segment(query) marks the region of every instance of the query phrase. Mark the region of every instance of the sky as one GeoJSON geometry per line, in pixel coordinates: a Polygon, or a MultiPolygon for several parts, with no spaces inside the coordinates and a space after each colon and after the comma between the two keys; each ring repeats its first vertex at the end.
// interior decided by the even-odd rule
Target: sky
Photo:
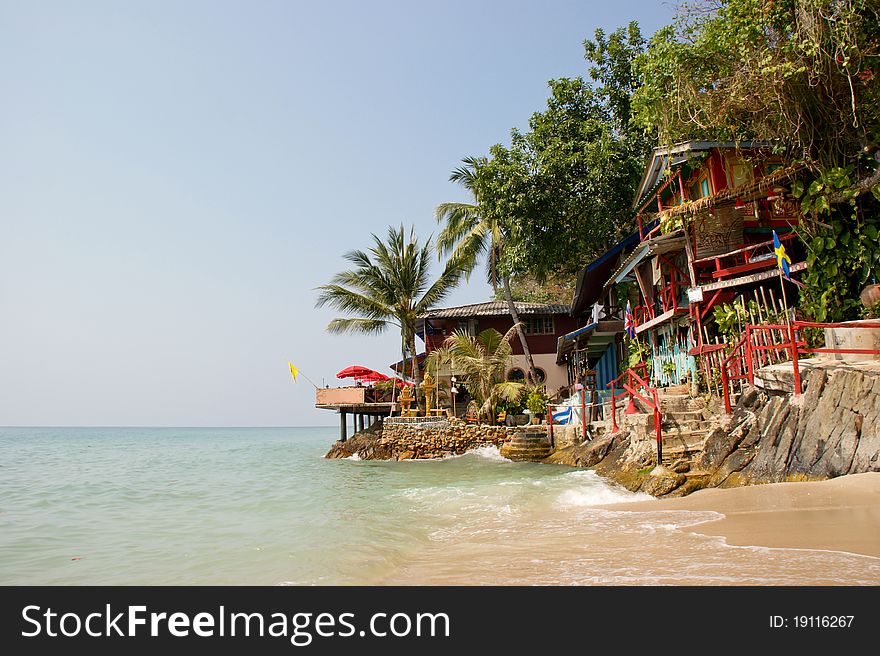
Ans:
{"type": "MultiPolygon", "coordinates": [[[[449,0],[441,3],[252,1],[0,2],[0,426],[285,426],[334,424],[337,416],[314,408],[314,390],[302,378],[295,384],[286,366],[289,360],[316,383],[336,385],[335,372],[354,363],[384,371],[399,355],[399,334],[376,337],[330,335],[323,329],[336,312],[315,308],[316,288],[347,267],[344,252],[369,246],[371,233],[384,234],[388,225],[413,225],[422,240],[438,230],[432,212],[438,203],[468,198],[448,177],[464,156],[484,154],[546,105],[548,79],[587,75],[582,43],[598,26],[610,30],[636,19],[647,35],[671,20],[674,6],[651,1],[581,2],[559,0],[491,2],[449,0]]],[[[492,292],[477,274],[443,305],[485,301],[492,292]]]]}

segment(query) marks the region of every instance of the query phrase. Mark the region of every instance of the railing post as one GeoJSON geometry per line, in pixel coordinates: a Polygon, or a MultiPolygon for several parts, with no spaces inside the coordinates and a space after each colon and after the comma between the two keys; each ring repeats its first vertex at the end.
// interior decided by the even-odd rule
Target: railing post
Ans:
{"type": "Polygon", "coordinates": [[[747,324],[746,329],[746,342],[747,366],[748,377],[750,385],[754,385],[753,357],[751,335],[751,326],[747,324]]]}
{"type": "Polygon", "coordinates": [[[548,422],[548,428],[549,438],[551,449],[554,444],[553,421],[552,412],[552,407],[549,403],[547,406],[548,414],[547,413],[548,422]]]}
{"type": "Polygon", "coordinates": [[[662,463],[662,423],[658,396],[656,390],[653,390],[654,410],[654,415],[655,429],[657,444],[657,464],[659,467],[662,463]]]}
{"type": "Polygon", "coordinates": [[[727,367],[724,360],[722,361],[721,368],[721,380],[725,411],[726,415],[731,413],[731,406],[729,386],[729,381],[727,373],[727,367]]]}
{"type": "Polygon", "coordinates": [[[616,420],[616,408],[614,386],[612,381],[611,390],[611,403],[612,425],[612,434],[618,433],[619,429],[616,420]]]}
{"type": "Polygon", "coordinates": [[[586,410],[586,404],[585,400],[586,390],[585,386],[582,384],[581,394],[582,426],[582,434],[583,440],[586,440],[587,429],[586,410]]]}
{"type": "Polygon", "coordinates": [[[793,325],[789,320],[790,345],[793,369],[794,387],[794,394],[798,397],[802,392],[801,381],[799,367],[798,348],[793,325]]]}

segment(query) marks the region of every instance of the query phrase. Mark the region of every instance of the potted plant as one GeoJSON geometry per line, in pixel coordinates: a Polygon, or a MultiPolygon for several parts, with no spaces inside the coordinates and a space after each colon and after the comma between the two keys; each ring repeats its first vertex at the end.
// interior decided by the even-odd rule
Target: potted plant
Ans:
{"type": "Polygon", "coordinates": [[[531,417],[531,424],[537,424],[541,421],[541,417],[546,407],[546,402],[543,396],[538,391],[533,391],[529,393],[526,402],[527,410],[531,417]]]}
{"type": "Polygon", "coordinates": [[[880,303],[880,284],[877,283],[875,278],[874,283],[866,285],[861,292],[860,299],[865,308],[870,308],[880,303]]]}

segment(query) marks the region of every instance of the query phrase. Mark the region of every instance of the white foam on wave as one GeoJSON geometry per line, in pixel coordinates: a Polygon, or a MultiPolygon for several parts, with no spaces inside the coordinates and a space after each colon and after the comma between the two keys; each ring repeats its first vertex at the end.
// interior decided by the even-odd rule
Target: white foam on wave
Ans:
{"type": "Polygon", "coordinates": [[[591,506],[615,503],[624,503],[649,500],[653,498],[643,493],[635,493],[618,486],[610,484],[589,469],[567,473],[564,478],[571,479],[579,485],[565,490],[558,495],[556,503],[559,507],[566,508],[591,506]]]}
{"type": "Polygon", "coordinates": [[[345,460],[360,461],[362,460],[357,451],[350,456],[344,458],[345,460]]]}
{"type": "Polygon", "coordinates": [[[491,461],[500,462],[513,462],[510,460],[502,456],[501,455],[498,447],[494,445],[483,445],[468,451],[465,455],[469,454],[476,455],[491,461]]]}

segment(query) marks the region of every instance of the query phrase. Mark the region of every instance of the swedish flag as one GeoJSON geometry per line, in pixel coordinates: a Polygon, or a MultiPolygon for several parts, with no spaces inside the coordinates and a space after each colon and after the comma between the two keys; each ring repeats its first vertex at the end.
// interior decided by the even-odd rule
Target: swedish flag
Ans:
{"type": "Polygon", "coordinates": [[[782,244],[777,234],[774,229],[773,234],[773,243],[778,267],[782,270],[783,274],[786,278],[790,278],[790,269],[791,259],[786,253],[785,248],[782,244]]]}

